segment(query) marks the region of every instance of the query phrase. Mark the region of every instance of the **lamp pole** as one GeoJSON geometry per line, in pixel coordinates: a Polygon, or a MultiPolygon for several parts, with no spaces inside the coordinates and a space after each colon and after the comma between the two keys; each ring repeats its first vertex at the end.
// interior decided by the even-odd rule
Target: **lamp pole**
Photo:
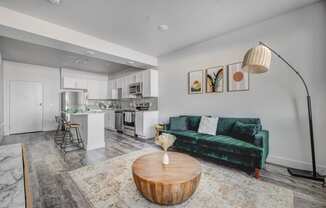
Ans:
{"type": "Polygon", "coordinates": [[[308,114],[309,122],[310,142],[311,146],[312,166],[312,171],[303,170],[291,168],[288,168],[288,171],[291,175],[315,180],[324,182],[324,177],[317,173],[316,167],[315,154],[314,136],[313,127],[311,100],[310,94],[306,83],[301,74],[286,60],[274,50],[263,42],[259,42],[259,44],[264,46],[267,48],[274,54],[278,57],[285,63],[289,66],[291,70],[295,72],[302,82],[305,88],[307,97],[307,102],[308,114]]]}

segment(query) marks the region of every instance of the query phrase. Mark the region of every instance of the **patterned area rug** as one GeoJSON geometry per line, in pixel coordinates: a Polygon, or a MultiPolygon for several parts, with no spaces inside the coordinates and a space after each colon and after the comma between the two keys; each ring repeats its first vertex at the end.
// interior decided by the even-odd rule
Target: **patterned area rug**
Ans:
{"type": "MultiPolygon", "coordinates": [[[[217,165],[206,162],[202,162],[202,174],[200,183],[194,195],[188,200],[182,204],[171,207],[178,207],[197,208],[199,207],[210,208],[293,208],[293,200],[294,202],[293,191],[264,182],[255,179],[235,170],[231,170],[217,165]]],[[[107,208],[111,207],[122,208],[132,207],[133,208],[151,208],[162,207],[146,200],[137,190],[132,178],[131,168],[132,162],[142,155],[157,151],[157,149],[151,148],[147,148],[124,155],[94,165],[88,166],[69,172],[70,175],[81,192],[88,201],[91,207],[98,208],[107,208]]]]}

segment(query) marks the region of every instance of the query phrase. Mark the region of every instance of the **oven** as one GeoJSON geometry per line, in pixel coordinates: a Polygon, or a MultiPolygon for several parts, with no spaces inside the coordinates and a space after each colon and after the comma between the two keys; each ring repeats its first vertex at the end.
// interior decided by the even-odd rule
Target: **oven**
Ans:
{"type": "Polygon", "coordinates": [[[125,134],[131,136],[135,136],[135,111],[131,110],[126,110],[128,111],[124,111],[123,122],[123,127],[124,125],[123,132],[125,134]]]}

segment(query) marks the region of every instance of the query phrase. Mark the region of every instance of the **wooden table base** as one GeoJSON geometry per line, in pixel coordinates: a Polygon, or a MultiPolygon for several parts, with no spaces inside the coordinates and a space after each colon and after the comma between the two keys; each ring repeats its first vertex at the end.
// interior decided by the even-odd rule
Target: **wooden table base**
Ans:
{"type": "Polygon", "coordinates": [[[182,203],[191,197],[195,191],[199,183],[201,174],[201,170],[199,162],[193,158],[187,155],[179,153],[169,152],[169,155],[171,164],[165,166],[162,163],[163,152],[159,152],[143,156],[136,160],[133,165],[133,178],[138,189],[144,197],[152,202],[163,205],[172,205],[182,203]]]}

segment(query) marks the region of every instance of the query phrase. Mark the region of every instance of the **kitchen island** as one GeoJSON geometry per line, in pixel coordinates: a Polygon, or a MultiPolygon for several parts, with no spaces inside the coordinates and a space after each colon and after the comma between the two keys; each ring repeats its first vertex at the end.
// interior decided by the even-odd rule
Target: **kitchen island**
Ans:
{"type": "Polygon", "coordinates": [[[104,112],[85,112],[81,113],[76,113],[70,114],[70,120],[72,123],[76,123],[80,124],[80,131],[82,139],[84,143],[86,151],[87,150],[91,150],[99,148],[105,148],[105,138],[104,117],[104,112]]]}

